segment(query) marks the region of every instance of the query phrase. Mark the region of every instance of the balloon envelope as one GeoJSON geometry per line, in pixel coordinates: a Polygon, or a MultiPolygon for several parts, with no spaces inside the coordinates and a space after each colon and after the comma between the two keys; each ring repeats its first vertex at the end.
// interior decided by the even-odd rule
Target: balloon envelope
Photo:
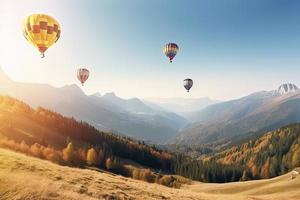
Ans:
{"type": "Polygon", "coordinates": [[[83,86],[85,82],[88,78],[89,76],[89,70],[85,68],[79,68],[77,71],[77,77],[79,81],[80,81],[83,86]]]}
{"type": "Polygon", "coordinates": [[[43,57],[46,50],[55,43],[56,43],[59,38],[60,38],[61,30],[60,26],[57,20],[56,20],[52,17],[45,14],[32,14],[25,19],[23,23],[23,34],[27,41],[31,44],[38,49],[42,56],[43,57]]]}
{"type": "Polygon", "coordinates": [[[187,91],[188,93],[189,91],[193,85],[193,80],[188,78],[189,79],[185,79],[183,82],[183,84],[185,88],[187,91]]]}
{"type": "Polygon", "coordinates": [[[170,62],[172,62],[173,59],[176,55],[179,49],[178,45],[174,43],[169,43],[165,45],[163,49],[163,51],[167,57],[168,57],[170,62]]]}

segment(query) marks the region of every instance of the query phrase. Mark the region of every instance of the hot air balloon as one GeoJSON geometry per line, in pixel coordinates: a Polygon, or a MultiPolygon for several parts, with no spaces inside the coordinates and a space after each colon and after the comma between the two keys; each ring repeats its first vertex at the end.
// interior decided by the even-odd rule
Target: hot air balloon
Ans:
{"type": "Polygon", "coordinates": [[[169,59],[169,60],[171,64],[173,59],[177,53],[179,49],[178,45],[174,43],[169,43],[165,45],[163,49],[163,51],[165,54],[169,59]]]}
{"type": "Polygon", "coordinates": [[[28,40],[28,42],[38,49],[41,54],[42,59],[46,50],[55,43],[56,43],[59,38],[61,33],[61,29],[59,24],[55,19],[50,16],[43,14],[34,14],[29,16],[24,20],[23,25],[23,33],[24,37],[28,40]]]}
{"type": "Polygon", "coordinates": [[[185,88],[187,91],[188,93],[189,91],[193,85],[193,80],[188,78],[189,79],[185,79],[183,82],[183,84],[185,88]]]}
{"type": "Polygon", "coordinates": [[[86,80],[88,79],[89,75],[89,70],[85,68],[79,68],[77,71],[77,77],[80,82],[81,82],[82,86],[83,86],[86,80]]]}

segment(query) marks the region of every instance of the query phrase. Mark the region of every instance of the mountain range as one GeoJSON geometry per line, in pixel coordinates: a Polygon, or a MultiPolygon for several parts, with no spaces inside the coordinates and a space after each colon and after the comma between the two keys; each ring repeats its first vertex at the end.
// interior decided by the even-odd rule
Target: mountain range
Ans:
{"type": "Polygon", "coordinates": [[[255,133],[267,131],[300,121],[300,90],[293,84],[288,83],[279,86],[278,90],[257,92],[239,99],[218,103],[207,107],[198,112],[194,113],[193,117],[194,123],[190,124],[177,135],[177,137],[170,143],[181,144],[228,144],[236,140],[249,137],[255,133]]]}
{"type": "Polygon", "coordinates": [[[300,91],[295,84],[288,83],[281,85],[278,89],[270,91],[260,91],[238,99],[222,102],[210,99],[206,97],[202,98],[189,99],[181,98],[154,98],[141,100],[137,98],[124,99],[117,96],[113,93],[86,95],[76,84],[68,85],[58,88],[47,84],[15,82],[8,78],[2,70],[0,70],[0,94],[16,97],[34,107],[40,106],[89,123],[98,129],[104,131],[109,131],[132,137],[132,138],[158,144],[166,144],[164,143],[184,145],[229,144],[237,140],[251,137],[251,135],[266,131],[300,121],[300,91]]]}
{"type": "Polygon", "coordinates": [[[91,95],[87,95],[76,85],[67,85],[59,88],[51,86],[47,84],[31,83],[23,83],[10,80],[4,72],[0,69],[0,94],[15,97],[27,103],[33,107],[43,107],[60,113],[67,116],[71,116],[79,120],[86,121],[100,130],[105,131],[110,131],[128,136],[137,139],[161,144],[174,137],[178,131],[188,123],[186,119],[174,113],[161,110],[156,110],[145,104],[140,100],[136,98],[128,99],[123,99],[118,97],[113,93],[109,93],[102,96],[98,93],[91,95]]]}

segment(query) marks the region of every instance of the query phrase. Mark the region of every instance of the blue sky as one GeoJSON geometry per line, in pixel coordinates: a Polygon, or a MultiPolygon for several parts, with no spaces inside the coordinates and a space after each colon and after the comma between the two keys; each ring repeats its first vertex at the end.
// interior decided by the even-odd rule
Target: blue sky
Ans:
{"type": "Polygon", "coordinates": [[[235,98],[260,90],[269,90],[277,88],[282,82],[292,82],[300,86],[300,14],[300,2],[295,0],[194,0],[181,1],[175,0],[154,0],[150,1],[134,0],[100,0],[78,1],[54,0],[48,1],[28,0],[24,1],[4,0],[0,9],[0,40],[1,44],[0,55],[0,64],[12,79],[20,81],[47,83],[58,87],[67,84],[79,84],[75,76],[76,68],[84,66],[90,69],[91,76],[83,89],[87,94],[98,92],[103,93],[113,91],[121,97],[138,97],[142,98],[153,97],[181,97],[192,98],[206,96],[216,99],[223,100],[235,98]],[[60,40],[46,52],[46,59],[40,59],[39,54],[22,36],[21,27],[22,20],[28,15],[33,13],[46,13],[56,18],[62,26],[62,34],[60,40]],[[175,42],[180,46],[180,50],[173,63],[169,64],[162,52],[163,45],[169,42],[175,42]],[[185,91],[181,81],[186,78],[192,78],[195,84],[188,95],[185,91]]]}

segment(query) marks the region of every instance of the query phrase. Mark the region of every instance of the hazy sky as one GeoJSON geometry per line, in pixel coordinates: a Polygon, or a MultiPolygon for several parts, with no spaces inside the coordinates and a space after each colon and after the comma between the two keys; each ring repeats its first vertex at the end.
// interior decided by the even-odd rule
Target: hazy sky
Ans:
{"type": "Polygon", "coordinates": [[[197,97],[208,96],[212,98],[222,100],[236,98],[260,90],[269,90],[277,88],[282,82],[292,82],[300,86],[300,1],[287,0],[187,0],[183,1],[171,0],[104,0],[48,0],[1,0],[0,11],[0,65],[11,78],[18,81],[48,83],[58,87],[68,84],[79,83],[76,77],[76,67],[86,67],[91,70],[91,75],[83,89],[87,94],[98,92],[103,93],[112,91],[122,97],[197,97]],[[51,15],[60,22],[62,29],[61,39],[47,51],[44,59],[40,58],[39,52],[26,41],[22,35],[21,27],[22,19],[33,13],[43,13],[51,15]],[[175,58],[174,63],[170,64],[162,51],[163,44],[175,41],[180,47],[180,51],[175,58]],[[193,78],[194,85],[189,94],[185,92],[181,81],[186,78],[193,78]]]}

